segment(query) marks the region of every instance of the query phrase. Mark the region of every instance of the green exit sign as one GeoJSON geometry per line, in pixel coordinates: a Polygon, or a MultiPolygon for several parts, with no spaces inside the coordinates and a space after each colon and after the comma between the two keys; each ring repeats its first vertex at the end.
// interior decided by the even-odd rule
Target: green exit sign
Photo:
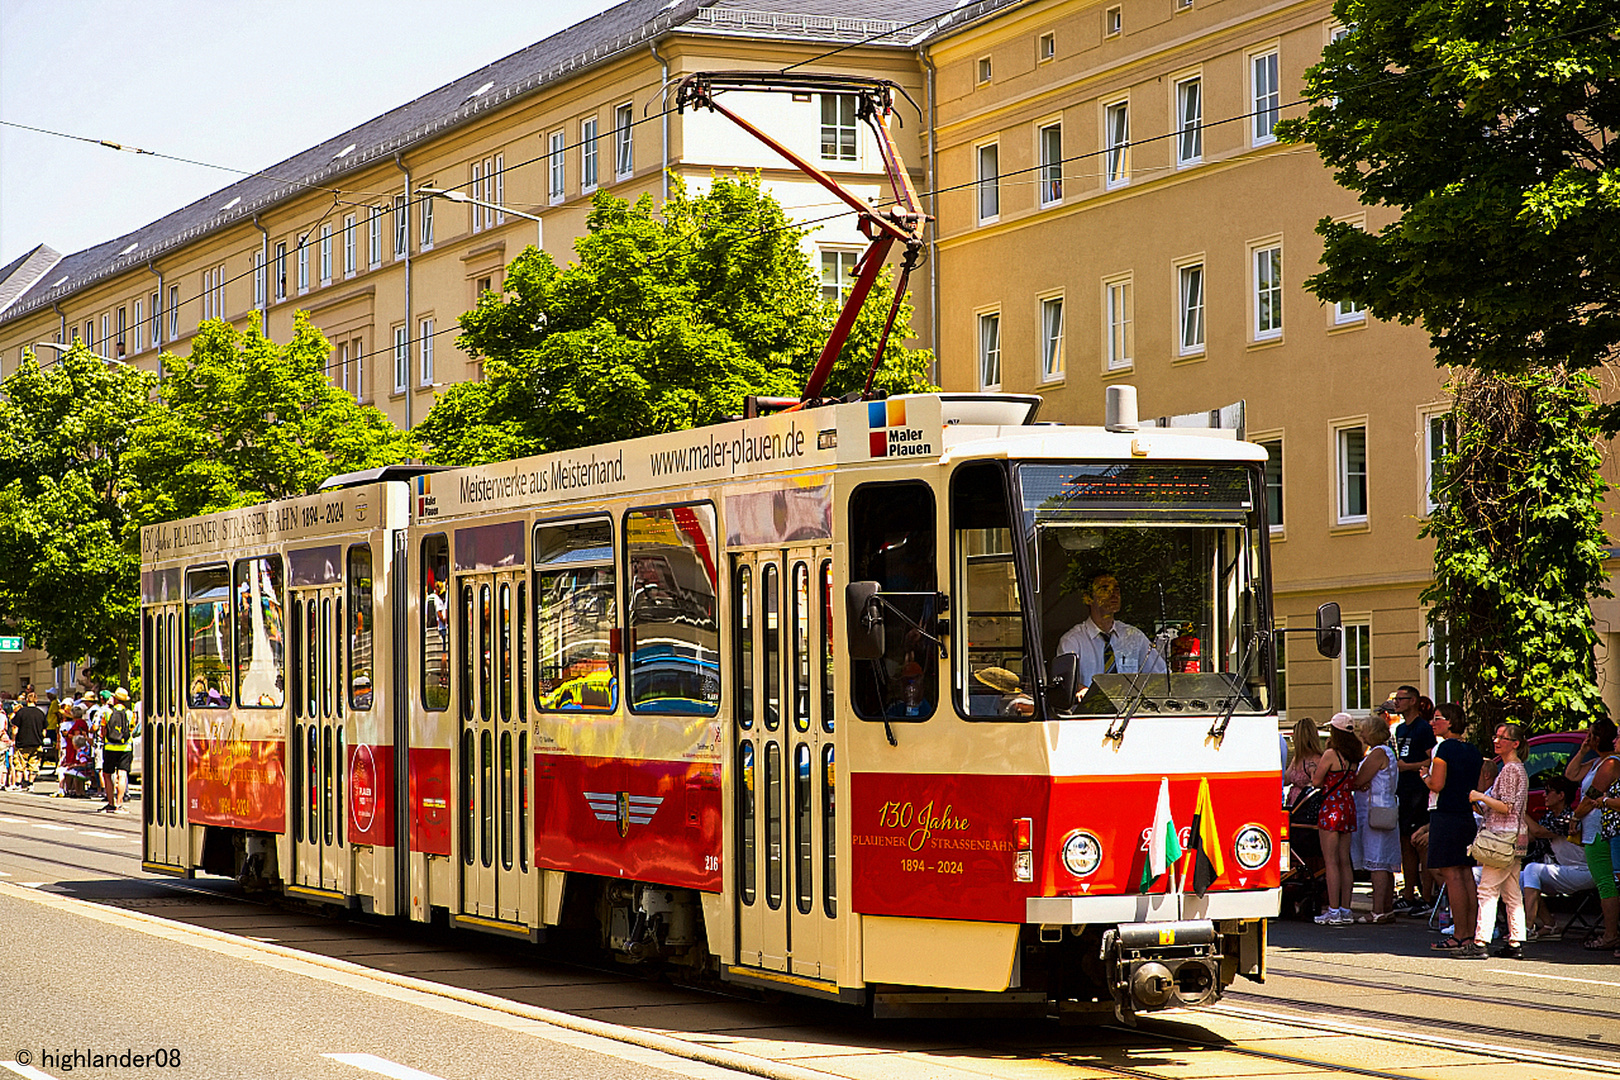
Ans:
{"type": "Polygon", "coordinates": [[[24,646],[23,638],[18,636],[0,636],[0,652],[19,652],[23,650],[24,646]]]}

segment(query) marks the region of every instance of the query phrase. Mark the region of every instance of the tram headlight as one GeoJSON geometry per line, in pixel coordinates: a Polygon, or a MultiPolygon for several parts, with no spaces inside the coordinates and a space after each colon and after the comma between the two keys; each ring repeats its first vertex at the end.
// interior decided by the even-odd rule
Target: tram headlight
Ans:
{"type": "Polygon", "coordinates": [[[1100,865],[1102,854],[1101,845],[1097,838],[1088,832],[1077,830],[1069,835],[1063,842],[1061,853],[1063,862],[1067,870],[1076,877],[1085,877],[1096,871],[1100,865]]]}
{"type": "Polygon", "coordinates": [[[1258,825],[1248,825],[1241,829],[1236,836],[1234,852],[1238,862],[1244,869],[1252,871],[1264,866],[1271,859],[1272,849],[1272,840],[1268,833],[1258,825]]]}

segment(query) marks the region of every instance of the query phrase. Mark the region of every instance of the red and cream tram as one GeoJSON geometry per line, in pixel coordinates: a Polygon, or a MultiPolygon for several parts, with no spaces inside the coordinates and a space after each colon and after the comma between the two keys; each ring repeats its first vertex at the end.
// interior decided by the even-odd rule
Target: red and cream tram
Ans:
{"type": "Polygon", "coordinates": [[[833,405],[491,466],[339,478],[317,495],[150,527],[142,532],[145,869],[234,875],[303,899],[521,937],[585,940],[628,959],[682,965],[741,983],[871,1003],[888,1014],[947,1000],[973,1009],[1109,1006],[1129,1012],[1212,1002],[1237,975],[1260,977],[1284,859],[1261,448],[1215,430],[1035,424],[1038,398],[942,394],[833,405]],[[1119,666],[1082,684],[1059,639],[1087,618],[1084,590],[1103,571],[1120,582],[1119,614],[1174,661],[1119,666]],[[1157,875],[1167,831],[1190,853],[1157,875]]]}

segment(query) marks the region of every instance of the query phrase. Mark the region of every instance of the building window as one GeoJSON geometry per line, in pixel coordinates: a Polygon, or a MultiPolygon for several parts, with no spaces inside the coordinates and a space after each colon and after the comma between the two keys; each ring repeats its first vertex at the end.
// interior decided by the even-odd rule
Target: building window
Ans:
{"type": "Polygon", "coordinates": [[[1335,303],[1334,308],[1334,319],[1335,325],[1340,325],[1361,323],[1365,322],[1365,313],[1363,308],[1353,300],[1342,300],[1335,303]]]}
{"type": "Polygon", "coordinates": [[[1265,492],[1268,524],[1273,531],[1280,530],[1284,523],[1283,484],[1283,444],[1281,439],[1258,442],[1268,452],[1264,473],[1265,492]]]}
{"type": "Polygon", "coordinates": [[[1113,6],[1105,10],[1105,36],[1111,37],[1119,35],[1123,30],[1122,6],[1113,6]]]}
{"type": "MultiPolygon", "coordinates": [[[[432,248],[434,241],[434,198],[430,196],[419,200],[420,232],[420,245],[419,250],[425,251],[432,248]]],[[[426,186],[434,186],[431,181],[426,186]]]]}
{"type": "Polygon", "coordinates": [[[111,322],[109,313],[103,313],[101,317],[100,339],[101,347],[105,350],[111,337],[111,322]]]}
{"type": "Polygon", "coordinates": [[[1425,418],[1425,469],[1424,484],[1426,513],[1431,514],[1443,505],[1442,491],[1445,480],[1446,457],[1453,452],[1455,445],[1455,421],[1451,413],[1431,414],[1425,418]]]}
{"type": "Polygon", "coordinates": [[[1184,357],[1202,354],[1205,348],[1205,275],[1203,263],[1182,266],[1178,268],[1179,300],[1179,354],[1184,357]]]}
{"type": "Polygon", "coordinates": [[[997,144],[990,144],[977,148],[978,218],[981,223],[995,219],[999,214],[999,149],[997,144]]]}
{"type": "Polygon", "coordinates": [[[178,337],[179,286],[172,284],[169,288],[168,302],[169,316],[169,328],[168,337],[171,342],[178,337]]]}
{"type": "Polygon", "coordinates": [[[1252,68],[1253,116],[1253,145],[1258,146],[1275,142],[1274,129],[1279,119],[1280,97],[1278,59],[1278,52],[1272,51],[1251,58],[1252,68]]]}
{"type": "Polygon", "coordinates": [[[394,327],[394,393],[401,393],[406,390],[408,383],[409,349],[408,330],[404,325],[394,327]]]}
{"type": "Polygon", "coordinates": [[[355,233],[356,217],[353,213],[344,217],[344,271],[346,277],[353,277],[357,271],[356,246],[356,237],[355,233]]]}
{"type": "MultiPolygon", "coordinates": [[[[1279,714],[1285,714],[1287,709],[1287,634],[1277,634],[1272,637],[1276,675],[1277,689],[1276,707],[1279,714]]],[[[1284,621],[1279,619],[1276,623],[1279,629],[1285,629],[1284,621]]]]}
{"type": "Polygon", "coordinates": [[[1063,169],[1062,128],[1060,123],[1055,123],[1040,128],[1038,133],[1039,151],[1041,167],[1039,184],[1040,202],[1043,207],[1058,203],[1063,198],[1063,169]]]}
{"type": "Polygon", "coordinates": [[[122,355],[125,351],[127,346],[127,308],[119,307],[116,314],[116,342],[118,354],[122,355]]]}
{"type": "Polygon", "coordinates": [[[493,164],[493,175],[494,191],[492,201],[498,207],[493,211],[495,224],[504,224],[506,220],[504,205],[504,154],[496,154],[493,159],[493,163],[486,159],[486,191],[489,186],[490,169],[489,165],[493,164]]]}
{"type": "Polygon", "coordinates": [[[565,193],[565,134],[560,130],[549,135],[549,195],[553,202],[561,201],[565,193]]]}
{"type": "Polygon", "coordinates": [[[1194,77],[1176,83],[1177,161],[1178,167],[1200,162],[1202,155],[1202,109],[1201,78],[1194,77]]]}
{"type": "Polygon", "coordinates": [[[337,345],[339,374],[336,380],[338,386],[346,392],[350,392],[351,385],[350,376],[350,361],[349,346],[347,342],[342,342],[337,345]]]}
{"type": "Polygon", "coordinates": [[[132,337],[132,352],[139,353],[143,348],[144,321],[143,310],[143,301],[138,299],[133,302],[132,321],[131,325],[132,337]]]}
{"type": "Polygon", "coordinates": [[[1370,643],[1370,625],[1346,623],[1343,627],[1343,646],[1340,663],[1342,692],[1341,699],[1341,711],[1366,714],[1372,708],[1372,661],[1370,643]]]}
{"type": "Polygon", "coordinates": [[[856,96],[847,94],[823,94],[821,98],[821,157],[825,160],[855,161],[857,156],[856,96]]]}
{"type": "Polygon", "coordinates": [[[1134,352],[1134,342],[1132,308],[1132,282],[1129,278],[1105,283],[1105,354],[1108,371],[1131,367],[1134,352]]]}
{"type": "Polygon", "coordinates": [[[320,285],[325,286],[330,285],[332,278],[333,263],[332,226],[322,224],[320,240],[320,285]]]}
{"type": "Polygon", "coordinates": [[[203,271],[202,280],[202,319],[219,319],[224,317],[223,303],[224,299],[224,264],[203,271]]]}
{"type": "Polygon", "coordinates": [[[1364,426],[1340,428],[1336,434],[1337,454],[1338,524],[1357,524],[1366,522],[1368,517],[1366,431],[1364,426]]]}
{"type": "Polygon", "coordinates": [[[86,321],[84,328],[84,342],[87,348],[94,350],[96,344],[95,335],[95,328],[94,319],[86,321]]]}
{"type": "Polygon", "coordinates": [[[380,266],[382,257],[382,209],[378,206],[374,205],[369,207],[368,222],[368,264],[370,268],[374,269],[380,266]]]}
{"type": "Polygon", "coordinates": [[[980,84],[985,84],[990,82],[992,78],[993,68],[991,57],[983,57],[978,59],[977,64],[977,82],[980,84]]]}
{"type": "Polygon", "coordinates": [[[266,267],[262,252],[255,252],[251,259],[253,269],[254,287],[254,309],[262,309],[266,304],[266,267]]]}
{"type": "Polygon", "coordinates": [[[1038,62],[1043,62],[1051,60],[1055,57],[1055,32],[1050,32],[1040,35],[1038,40],[1037,55],[1038,62]]]}
{"type": "Polygon", "coordinates": [[[999,313],[983,314],[978,317],[979,339],[979,364],[980,384],[982,389],[999,389],[1001,381],[1001,348],[999,328],[999,313]]]}
{"type": "Polygon", "coordinates": [[[150,297],[150,336],[154,347],[161,345],[163,341],[162,308],[162,292],[154,292],[150,297]]]}
{"type": "Polygon", "coordinates": [[[1049,382],[1061,379],[1064,373],[1063,340],[1063,297],[1043,298],[1040,303],[1041,366],[1041,381],[1049,382]]]}
{"type": "Polygon", "coordinates": [[[594,117],[581,122],[581,145],[582,167],[581,178],[582,190],[588,191],[598,186],[598,121],[594,117]]]}
{"type": "Polygon", "coordinates": [[[420,386],[431,387],[434,383],[434,333],[435,319],[429,318],[420,321],[420,386]]]}
{"type": "Polygon", "coordinates": [[[843,292],[853,284],[858,256],[858,252],[838,250],[822,250],[820,254],[822,295],[826,300],[836,303],[841,299],[843,292]]]}
{"type": "Polygon", "coordinates": [[[469,204],[471,216],[471,232],[480,232],[483,227],[483,208],[478,201],[484,199],[483,190],[483,170],[482,162],[474,162],[471,166],[471,174],[470,195],[474,201],[469,204]]]}
{"type": "Polygon", "coordinates": [[[393,198],[393,209],[394,255],[396,259],[404,258],[407,254],[408,242],[408,201],[405,195],[398,195],[393,198]]]}
{"type": "Polygon", "coordinates": [[[1255,248],[1253,256],[1254,290],[1254,340],[1259,341],[1281,338],[1283,325],[1281,264],[1282,258],[1281,246],[1255,248]]]}
{"type": "Polygon", "coordinates": [[[364,350],[363,339],[357,338],[351,341],[350,346],[351,361],[353,365],[353,391],[357,401],[364,399],[365,372],[367,356],[364,350]]]}
{"type": "Polygon", "coordinates": [[[275,284],[275,297],[279,302],[287,297],[287,251],[285,242],[281,242],[276,245],[274,270],[275,284]]]}
{"type": "Polygon", "coordinates": [[[307,293],[309,286],[309,255],[307,245],[307,236],[301,236],[298,241],[297,262],[297,290],[300,295],[307,293]]]}
{"type": "Polygon", "coordinates": [[[1456,668],[1457,660],[1450,639],[1449,624],[1444,620],[1438,620],[1429,624],[1428,630],[1429,662],[1429,697],[1436,702],[1461,702],[1466,688],[1456,668]]]}
{"type": "Polygon", "coordinates": [[[615,111],[615,159],[616,175],[621,178],[630,176],[634,171],[633,124],[633,106],[627,103],[617,107],[615,111]]]}
{"type": "Polygon", "coordinates": [[[1129,104],[1123,101],[1105,106],[1106,187],[1112,188],[1128,183],[1130,176],[1129,104]]]}

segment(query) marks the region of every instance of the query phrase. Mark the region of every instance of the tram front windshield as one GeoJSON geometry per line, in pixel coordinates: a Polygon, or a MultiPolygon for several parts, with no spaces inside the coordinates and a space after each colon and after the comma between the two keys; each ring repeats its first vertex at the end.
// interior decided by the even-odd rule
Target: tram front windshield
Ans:
{"type": "Polygon", "coordinates": [[[1261,552],[1265,526],[1258,471],[1239,463],[1027,463],[1015,466],[1014,504],[1021,512],[1022,568],[1013,554],[1013,530],[963,526],[993,524],[985,515],[964,514],[958,525],[959,569],[967,603],[965,664],[956,684],[969,717],[1033,717],[1033,668],[1025,636],[1037,642],[1049,681],[1044,696],[1048,716],[1086,716],[1260,713],[1270,709],[1270,656],[1256,631],[1267,624],[1261,552]],[[1074,694],[1066,701],[1051,676],[1067,662],[1075,666],[1074,694]]]}

